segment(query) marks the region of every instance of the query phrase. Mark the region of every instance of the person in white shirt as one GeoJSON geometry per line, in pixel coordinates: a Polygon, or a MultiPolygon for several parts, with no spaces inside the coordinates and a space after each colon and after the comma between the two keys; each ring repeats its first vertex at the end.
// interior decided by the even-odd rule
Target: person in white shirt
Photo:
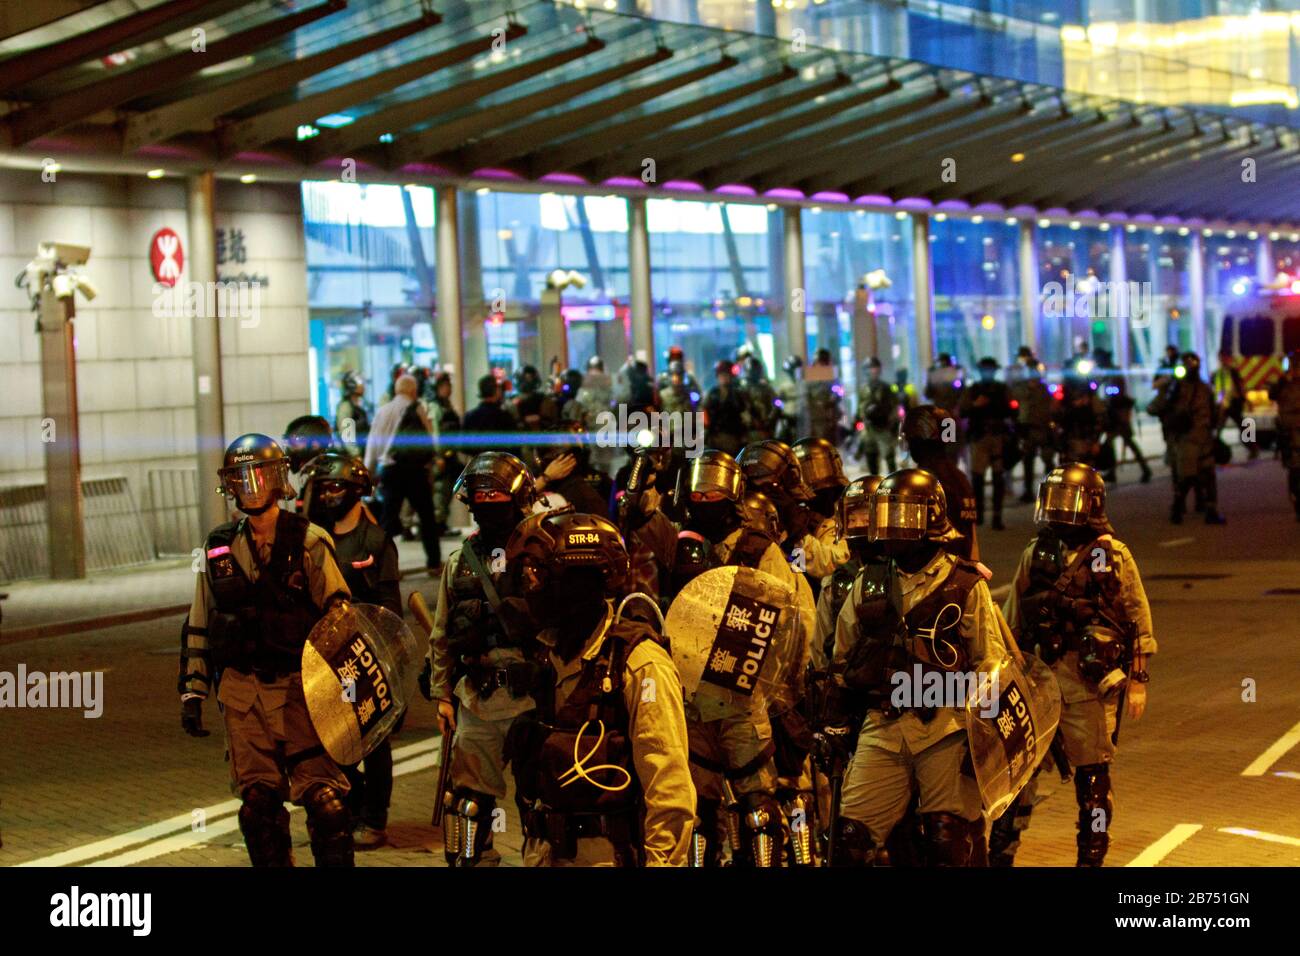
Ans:
{"type": "Polygon", "coordinates": [[[402,375],[395,381],[395,398],[378,409],[366,446],[365,464],[372,474],[379,474],[379,496],[382,503],[381,524],[391,539],[397,540],[401,534],[401,509],[404,501],[409,501],[417,516],[428,569],[433,573],[441,569],[440,543],[435,519],[429,469],[435,453],[433,427],[426,409],[418,399],[419,382],[411,375],[402,375]]]}

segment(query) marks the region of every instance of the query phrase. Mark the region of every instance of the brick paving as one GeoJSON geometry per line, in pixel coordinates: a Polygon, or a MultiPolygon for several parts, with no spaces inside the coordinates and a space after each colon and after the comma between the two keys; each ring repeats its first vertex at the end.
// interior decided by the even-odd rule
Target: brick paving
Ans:
{"type": "MultiPolygon", "coordinates": [[[[1300,770],[1300,747],[1285,753],[1263,777],[1242,777],[1240,771],[1300,720],[1296,656],[1300,597],[1264,595],[1266,589],[1300,584],[1300,536],[1285,503],[1281,468],[1269,460],[1221,472],[1221,500],[1230,525],[1211,529],[1191,519],[1179,528],[1167,524],[1168,484],[1163,476],[1142,487],[1127,473],[1110,506],[1121,538],[1131,545],[1146,576],[1162,653],[1153,662],[1149,712],[1141,722],[1126,722],[1114,774],[1118,794],[1110,865],[1123,865],[1179,823],[1200,824],[1202,829],[1167,855],[1161,866],[1300,865],[1300,848],[1221,832],[1229,826],[1300,839],[1300,780],[1276,775],[1300,770]],[[1256,701],[1243,702],[1243,680],[1254,681],[1256,701]],[[1218,579],[1180,579],[1185,574],[1227,575],[1218,579]]],[[[0,711],[0,865],[12,865],[76,848],[231,800],[216,708],[204,710],[215,735],[196,741],[181,732],[175,690],[178,616],[133,625],[0,645],[0,670],[105,670],[105,710],[98,721],[64,710],[0,711]]],[[[357,855],[362,866],[443,866],[439,834],[428,824],[436,770],[427,767],[396,778],[389,847],[357,855]]],[[[1070,865],[1073,861],[1074,790],[1048,773],[1033,824],[1024,836],[1020,864],[1030,866],[1070,865]]],[[[230,814],[210,819],[204,841],[141,861],[152,866],[247,865],[237,830],[218,832],[230,814]]],[[[1004,584],[1031,532],[1029,508],[1015,505],[1008,513],[1009,532],[981,535],[985,560],[1004,584]]],[[[395,747],[435,742],[433,707],[418,699],[395,747]]],[[[518,865],[518,825],[509,800],[507,829],[496,837],[505,865],[518,865]]],[[[312,863],[301,812],[292,814],[298,864],[312,863]]],[[[433,582],[420,574],[403,582],[432,597],[433,582]]]]}

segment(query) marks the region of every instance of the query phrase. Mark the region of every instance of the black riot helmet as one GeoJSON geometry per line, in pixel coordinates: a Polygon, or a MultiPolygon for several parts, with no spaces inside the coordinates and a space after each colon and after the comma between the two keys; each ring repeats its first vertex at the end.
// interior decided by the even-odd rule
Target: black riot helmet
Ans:
{"type": "Polygon", "coordinates": [[[307,516],[314,522],[328,529],[345,516],[360,499],[372,494],[373,484],[371,475],[360,459],[335,451],[328,451],[314,458],[305,468],[304,506],[307,516]]]}
{"type": "Polygon", "coordinates": [[[799,463],[804,481],[815,493],[830,489],[841,490],[849,483],[844,471],[840,452],[832,442],[823,438],[804,438],[796,442],[792,449],[799,463]]]}
{"type": "Polygon", "coordinates": [[[573,604],[595,596],[616,599],[630,592],[632,581],[630,560],[622,538],[612,521],[597,515],[564,512],[532,514],[515,528],[506,544],[506,559],[512,574],[513,594],[525,600],[537,624],[543,627],[556,626],[577,609],[573,604]]]}
{"type": "Polygon", "coordinates": [[[286,429],[283,446],[287,453],[292,473],[297,474],[313,459],[331,448],[333,441],[332,430],[329,422],[321,416],[303,415],[290,422],[286,429]]]}
{"type": "Polygon", "coordinates": [[[495,502],[510,502],[522,513],[527,512],[537,498],[533,476],[523,461],[513,454],[499,451],[488,451],[475,456],[464,470],[453,487],[453,494],[472,509],[477,504],[495,502]]]}
{"type": "Polygon", "coordinates": [[[848,540],[861,539],[865,540],[868,536],[872,506],[872,496],[883,479],[876,475],[869,475],[854,480],[846,486],[837,506],[837,533],[839,537],[848,540]]]}
{"type": "Polygon", "coordinates": [[[1033,520],[1038,524],[1086,527],[1098,533],[1113,533],[1104,509],[1106,493],[1104,479],[1092,466],[1073,461],[1051,471],[1040,484],[1033,520]]]}
{"type": "Polygon", "coordinates": [[[688,489],[693,498],[699,496],[699,500],[722,499],[738,505],[742,497],[745,484],[744,474],[735,459],[727,453],[716,449],[705,449],[691,464],[688,489]]]}
{"type": "Polygon", "coordinates": [[[943,443],[945,436],[953,427],[948,422],[955,422],[955,418],[949,410],[936,405],[919,405],[908,409],[900,426],[899,437],[911,447],[918,442],[943,443]]]}
{"type": "Polygon", "coordinates": [[[760,532],[779,543],[784,535],[778,510],[770,498],[760,490],[748,490],[740,502],[741,522],[747,527],[760,532]]]}
{"type": "Polygon", "coordinates": [[[774,438],[748,444],[742,448],[736,460],[745,476],[747,486],[762,490],[776,500],[810,501],[815,495],[804,479],[802,468],[798,459],[789,445],[774,438]]]}
{"type": "Polygon", "coordinates": [[[869,541],[913,541],[926,540],[939,543],[953,540],[959,536],[948,519],[946,497],[940,481],[933,473],[922,469],[913,468],[896,471],[882,480],[871,497],[871,512],[868,534],[869,541]]]}
{"type": "Polygon", "coordinates": [[[218,491],[232,499],[238,509],[246,514],[255,515],[265,512],[281,498],[293,497],[294,492],[289,480],[289,460],[280,446],[269,436],[256,433],[241,435],[226,450],[219,474],[221,485],[218,491]]]}
{"type": "Polygon", "coordinates": [[[1185,377],[1193,379],[1197,379],[1200,377],[1201,361],[1199,356],[1194,352],[1189,351],[1182,354],[1181,359],[1181,365],[1185,372],[1185,377]]]}

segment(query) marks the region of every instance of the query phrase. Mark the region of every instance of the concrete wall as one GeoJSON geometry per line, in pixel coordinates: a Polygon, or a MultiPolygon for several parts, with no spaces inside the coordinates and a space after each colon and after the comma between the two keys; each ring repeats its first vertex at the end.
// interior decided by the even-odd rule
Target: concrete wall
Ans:
{"type": "MultiPolygon", "coordinates": [[[[147,469],[192,466],[195,449],[190,318],[154,316],[155,286],[149,260],[149,242],[158,228],[171,227],[189,251],[184,181],[59,173],[55,183],[43,183],[38,172],[0,170],[0,379],[4,384],[0,406],[0,486],[44,481],[39,350],[27,293],[11,284],[44,239],[91,245],[91,260],[83,270],[100,290],[93,302],[78,301],[76,323],[77,372],[81,418],[83,477],[126,474],[140,507],[149,509],[147,469]]],[[[308,318],[300,194],[296,185],[217,183],[217,229],[242,229],[248,261],[217,266],[221,276],[233,278],[241,271],[268,277],[255,322],[231,316],[221,320],[226,439],[254,429],[279,436],[289,419],[308,410],[308,318]]],[[[215,487],[215,476],[206,476],[201,487],[215,487]]]]}

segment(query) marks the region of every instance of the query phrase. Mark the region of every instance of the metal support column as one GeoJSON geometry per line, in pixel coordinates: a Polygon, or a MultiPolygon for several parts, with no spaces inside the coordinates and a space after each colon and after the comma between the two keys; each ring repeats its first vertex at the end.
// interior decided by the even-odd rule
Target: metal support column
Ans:
{"type": "Polygon", "coordinates": [[[460,266],[463,365],[452,371],[453,376],[462,380],[457,393],[463,401],[462,409],[467,410],[477,403],[477,379],[491,371],[489,366],[486,327],[487,314],[499,305],[503,312],[506,308],[504,289],[484,290],[480,242],[478,197],[475,192],[458,191],[451,187],[441,187],[457,193],[455,205],[459,215],[457,226],[458,236],[466,236],[466,242],[459,244],[460,266]]]}
{"type": "Polygon", "coordinates": [[[1115,367],[1126,372],[1131,364],[1130,335],[1134,308],[1139,305],[1128,293],[1125,233],[1122,229],[1112,228],[1109,267],[1109,280],[1111,293],[1105,297],[1104,304],[1109,312],[1111,306],[1119,306],[1113,310],[1118,314],[1107,315],[1112,331],[1112,349],[1115,367]]]}
{"type": "Polygon", "coordinates": [[[807,341],[806,320],[807,298],[804,276],[803,239],[801,224],[801,209],[795,205],[784,208],[783,224],[784,228],[784,276],[787,334],[786,347],[788,355],[797,355],[807,360],[807,341]]]}
{"type": "Polygon", "coordinates": [[[911,216],[913,229],[913,282],[917,368],[914,376],[919,392],[924,388],[928,372],[934,361],[935,347],[933,320],[933,278],[929,218],[927,214],[916,213],[911,216]]]}
{"type": "Polygon", "coordinates": [[[1191,234],[1190,254],[1188,260],[1190,309],[1189,320],[1192,324],[1192,348],[1202,359],[1203,364],[1209,365],[1207,353],[1207,333],[1205,303],[1205,288],[1204,275],[1205,261],[1203,236],[1198,230],[1191,234]]]}
{"type": "Polygon", "coordinates": [[[1263,286],[1271,284],[1275,277],[1275,268],[1271,240],[1267,234],[1260,234],[1257,241],[1256,258],[1256,276],[1258,285],[1263,286]]]}
{"type": "Polygon", "coordinates": [[[472,393],[465,373],[464,346],[462,335],[462,310],[457,191],[454,187],[444,186],[436,189],[435,277],[439,359],[442,365],[453,370],[453,392],[463,410],[472,407],[469,397],[472,393]]]}
{"type": "Polygon", "coordinates": [[[1019,221],[1018,244],[1019,302],[1021,319],[1021,344],[1031,349],[1037,357],[1039,345],[1039,268],[1036,246],[1036,227],[1031,219],[1019,221]]]}
{"type": "Polygon", "coordinates": [[[653,307],[646,198],[634,197],[628,200],[630,293],[632,353],[646,362],[652,374],[655,372],[655,350],[653,338],[653,307]]]}
{"type": "Polygon", "coordinates": [[[49,576],[54,579],[80,579],[86,576],[84,532],[84,504],[82,495],[74,327],[75,310],[73,300],[56,296],[47,279],[39,300],[39,331],[42,384],[42,436],[45,447],[45,472],[49,576]]]}
{"type": "MultiPolygon", "coordinates": [[[[192,348],[194,383],[198,509],[201,535],[227,520],[229,512],[225,499],[215,492],[228,438],[225,432],[221,352],[220,319],[215,315],[205,315],[200,308],[192,320],[192,348]]],[[[215,176],[211,171],[187,178],[187,189],[189,250],[185,263],[190,281],[212,289],[217,281],[214,209],[215,176]]]]}

